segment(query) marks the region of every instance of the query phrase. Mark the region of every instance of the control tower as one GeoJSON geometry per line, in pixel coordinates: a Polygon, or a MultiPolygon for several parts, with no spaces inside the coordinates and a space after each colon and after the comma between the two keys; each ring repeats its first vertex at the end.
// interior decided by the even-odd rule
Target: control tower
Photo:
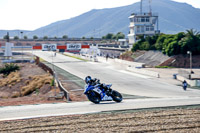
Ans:
{"type": "Polygon", "coordinates": [[[128,36],[129,40],[129,44],[133,44],[133,43],[137,42],[138,38],[137,36],[141,35],[148,36],[152,36],[156,34],[158,34],[161,32],[158,29],[158,13],[152,13],[151,8],[151,0],[149,0],[149,12],[144,13],[143,11],[142,13],[142,4],[143,0],[141,0],[140,5],[140,12],[138,13],[132,13],[130,17],[129,16],[130,21],[130,25],[129,26],[130,30],[128,36]]]}

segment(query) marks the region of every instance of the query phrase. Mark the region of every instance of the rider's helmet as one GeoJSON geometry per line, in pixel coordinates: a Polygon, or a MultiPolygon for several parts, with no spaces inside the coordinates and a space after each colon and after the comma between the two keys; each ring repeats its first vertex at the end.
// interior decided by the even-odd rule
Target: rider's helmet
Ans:
{"type": "Polygon", "coordinates": [[[87,84],[93,79],[89,76],[87,76],[85,79],[85,83],[87,84]]]}

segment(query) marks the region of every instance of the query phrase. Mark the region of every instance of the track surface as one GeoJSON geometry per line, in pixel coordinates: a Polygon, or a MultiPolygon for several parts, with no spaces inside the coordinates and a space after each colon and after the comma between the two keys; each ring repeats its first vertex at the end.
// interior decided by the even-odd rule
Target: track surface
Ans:
{"type": "Polygon", "coordinates": [[[42,51],[35,51],[34,54],[51,63],[53,62],[53,64],[74,75],[83,79],[87,76],[89,75],[96,78],[100,79],[102,83],[106,83],[107,84],[111,83],[113,84],[112,88],[124,94],[143,96],[150,97],[157,97],[155,98],[162,97],[168,98],[187,97],[199,97],[200,95],[200,90],[194,90],[186,91],[188,92],[183,91],[182,87],[173,85],[163,82],[159,82],[157,79],[142,75],[126,71],[125,71],[123,67],[120,67],[120,64],[114,66],[108,63],[90,62],[86,62],[73,58],[59,54],[58,53],[55,57],[52,52],[42,51]]]}
{"type": "Polygon", "coordinates": [[[195,104],[198,105],[200,100],[200,98],[171,98],[160,98],[162,99],[156,98],[152,98],[150,99],[134,99],[124,100],[120,103],[116,103],[112,101],[110,102],[102,102],[99,104],[94,104],[90,102],[83,102],[65,103],[49,104],[33,105],[19,106],[15,106],[1,107],[0,110],[0,121],[7,120],[14,120],[19,119],[34,118],[38,117],[57,116],[65,115],[78,114],[85,114],[90,113],[107,111],[118,110],[142,109],[146,108],[163,107],[176,106],[191,105],[195,104]]]}
{"type": "Polygon", "coordinates": [[[0,133],[9,132],[103,132],[145,132],[200,132],[200,106],[194,108],[180,109],[176,109],[154,110],[123,112],[109,112],[105,114],[94,114],[78,115],[68,116],[50,117],[21,120],[10,121],[6,121],[0,122],[0,133]]]}

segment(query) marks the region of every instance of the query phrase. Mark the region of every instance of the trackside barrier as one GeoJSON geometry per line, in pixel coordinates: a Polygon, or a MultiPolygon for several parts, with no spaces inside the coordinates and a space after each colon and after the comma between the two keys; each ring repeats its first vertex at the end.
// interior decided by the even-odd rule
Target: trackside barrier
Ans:
{"type": "Polygon", "coordinates": [[[64,92],[64,95],[68,102],[69,100],[70,102],[69,93],[64,87],[63,87],[61,82],[59,80],[54,70],[54,75],[57,82],[58,86],[60,89],[60,90],[64,92]]]}
{"type": "MultiPolygon", "coordinates": [[[[64,52],[64,54],[69,56],[73,56],[87,60],[91,60],[90,56],[88,55],[82,56],[84,55],[75,54],[67,52],[64,52]]],[[[97,58],[98,58],[98,57],[97,56],[97,58]]]]}
{"type": "Polygon", "coordinates": [[[49,67],[43,63],[42,64],[39,60],[39,58],[40,57],[36,56],[36,61],[35,59],[36,64],[42,68],[43,70],[47,71],[52,74],[55,78],[57,83],[60,90],[64,92],[64,95],[68,102],[69,100],[70,102],[69,93],[64,87],[63,87],[56,74],[55,71],[54,71],[49,67]]]}
{"type": "Polygon", "coordinates": [[[144,68],[145,67],[145,63],[141,63],[128,61],[119,59],[115,59],[114,58],[115,62],[126,65],[137,68],[137,67],[140,68],[144,68]]]}
{"type": "MultiPolygon", "coordinates": [[[[126,65],[137,68],[144,68],[145,67],[145,63],[134,62],[122,60],[120,59],[115,59],[117,58],[113,59],[109,58],[107,61],[105,57],[97,56],[97,61],[104,62],[112,62],[119,63],[125,65],[126,65]]],[[[77,54],[69,53],[65,53],[65,54],[78,57],[89,60],[91,60],[89,55],[82,56],[77,54]]],[[[95,59],[94,61],[96,61],[95,59]]]]}
{"type": "MultiPolygon", "coordinates": [[[[34,46],[30,47],[32,46],[27,46],[28,48],[32,48],[34,50],[42,50],[42,46],[40,45],[38,46],[34,46]]],[[[57,50],[62,49],[67,50],[67,45],[57,45],[56,49],[59,49],[57,50]]],[[[90,45],[81,45],[81,47],[82,49],[87,48],[87,49],[90,48],[90,45]]]]}
{"type": "Polygon", "coordinates": [[[140,68],[144,68],[145,67],[145,63],[134,62],[128,61],[123,60],[115,58],[116,59],[108,58],[108,59],[107,61],[105,57],[97,56],[98,61],[103,62],[116,63],[129,66],[131,67],[140,68]]]}
{"type": "MultiPolygon", "coordinates": [[[[145,67],[145,63],[142,63],[127,61],[119,59],[113,59],[109,58],[106,62],[106,58],[99,56],[97,56],[98,60],[98,61],[103,62],[117,63],[122,64],[127,66],[126,70],[127,69],[129,71],[141,74],[150,76],[160,78],[160,74],[157,72],[147,70],[141,69],[145,67]]],[[[84,58],[86,59],[87,58],[87,54],[86,56],[83,56],[71,53],[65,53],[72,56],[74,56],[84,58]]]]}
{"type": "Polygon", "coordinates": [[[185,80],[191,87],[196,86],[200,86],[200,80],[191,80],[182,76],[178,75],[177,76],[177,80],[181,81],[182,82],[185,80]]]}
{"type": "Polygon", "coordinates": [[[141,68],[127,67],[127,70],[133,72],[146,75],[154,77],[160,78],[160,76],[158,72],[151,71],[142,69],[143,68],[141,68]]]}

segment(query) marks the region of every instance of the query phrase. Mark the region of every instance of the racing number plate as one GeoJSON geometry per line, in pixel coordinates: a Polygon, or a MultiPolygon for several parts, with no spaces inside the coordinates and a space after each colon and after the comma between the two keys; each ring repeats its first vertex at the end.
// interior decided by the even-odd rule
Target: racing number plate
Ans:
{"type": "Polygon", "coordinates": [[[96,89],[92,89],[99,94],[101,94],[102,91],[98,88],[94,88],[96,89]]]}

